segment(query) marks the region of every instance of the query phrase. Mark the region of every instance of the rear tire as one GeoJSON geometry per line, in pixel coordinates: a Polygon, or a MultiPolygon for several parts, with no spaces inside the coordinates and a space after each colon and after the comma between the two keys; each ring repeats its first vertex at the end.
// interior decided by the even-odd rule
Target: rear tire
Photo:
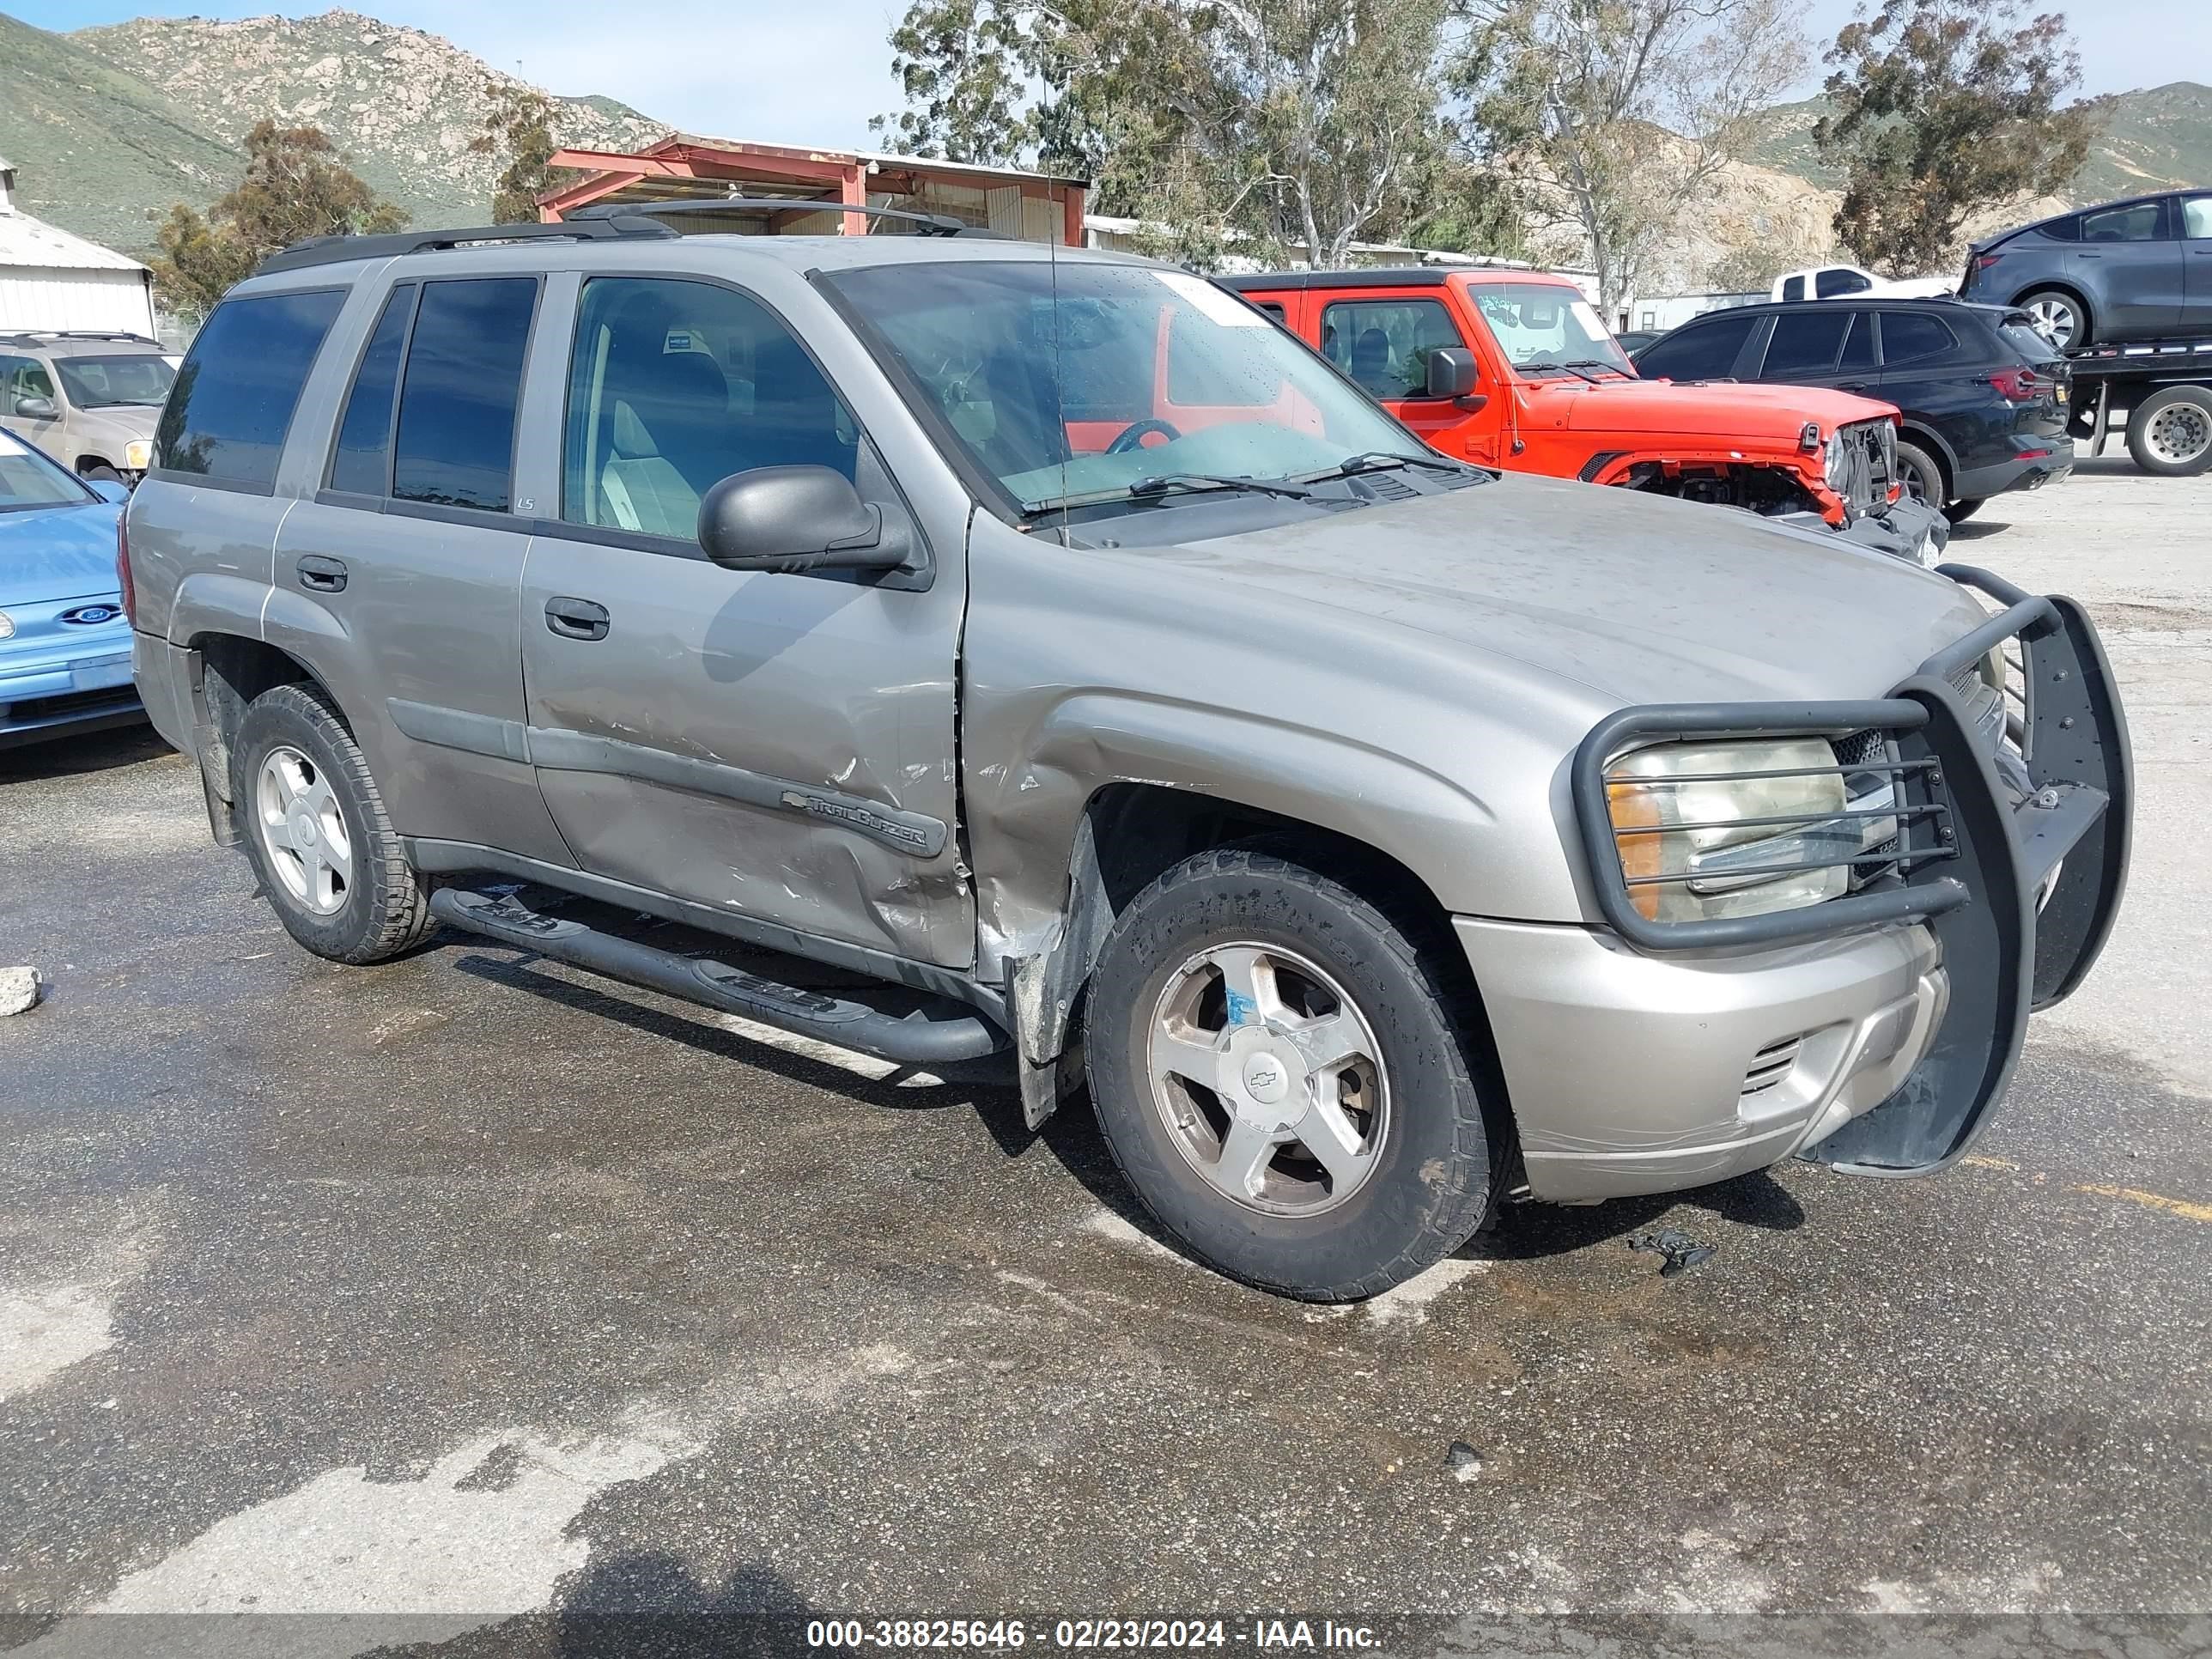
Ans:
{"type": "Polygon", "coordinates": [[[2126,439],[2130,453],[2142,469],[2154,474],[2171,477],[2197,476],[2212,466],[2212,393],[2194,386],[2176,386],[2157,392],[2130,413],[2126,439]]]}
{"type": "Polygon", "coordinates": [[[409,865],[362,750],[319,687],[287,683],[268,690],[247,706],[232,745],[231,797],[247,854],[279,919],[297,943],[326,959],[356,965],[381,961],[415,947],[434,929],[425,885],[409,865]]]}
{"type": "Polygon", "coordinates": [[[1085,1050],[1100,1127],[1118,1166],[1160,1225],[1192,1253],[1233,1279],[1291,1297],[1327,1303],[1371,1297],[1436,1262],[1476,1232],[1492,1200],[1491,1142],[1468,1057],[1474,1018],[1404,932],[1376,907],[1337,882],[1267,852],[1237,849],[1201,853],[1164,873],[1127,906],[1109,934],[1088,994],[1085,1050]]]}
{"type": "Polygon", "coordinates": [[[1941,508],[1945,500],[1948,486],[1941,464],[1929,452],[1909,441],[1899,441],[1895,449],[1899,476],[1907,495],[1941,508]]]}
{"type": "Polygon", "coordinates": [[[2061,289],[2039,289],[2026,295],[2017,302],[2019,308],[2028,311],[2038,331],[2060,350],[2078,349],[2093,343],[2091,318],[2084,303],[2071,294],[2061,289]]]}
{"type": "Polygon", "coordinates": [[[1986,504],[1987,498],[1960,499],[1949,503],[1942,508],[1946,519],[1954,526],[1970,518],[1986,504]]]}

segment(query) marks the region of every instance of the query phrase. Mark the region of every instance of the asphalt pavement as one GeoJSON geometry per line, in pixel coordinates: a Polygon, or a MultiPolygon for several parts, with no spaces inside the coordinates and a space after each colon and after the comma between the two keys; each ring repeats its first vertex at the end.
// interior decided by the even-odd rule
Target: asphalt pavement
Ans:
{"type": "MultiPolygon", "coordinates": [[[[570,1617],[646,1609],[841,1617],[1440,1613],[2200,1614],[2212,1609],[2212,480],[2149,480],[2119,461],[1984,512],[1953,553],[2092,603],[2133,714],[2143,799],[2128,908],[2099,975],[2075,1002],[2038,1021],[2010,1100],[1967,1164],[1928,1182],[1856,1181],[1800,1164],[1675,1199],[1510,1212],[1456,1259],[1364,1307],[1317,1310],[1225,1283],[1156,1241],[1081,1109],[1031,1137],[1003,1079],[913,1078],[463,938],[369,970],[325,964],[289,942],[237,856],[210,843],[193,769],[143,732],[0,755],[0,965],[36,963],[49,982],[41,1006],[0,1022],[0,1645],[52,1655],[119,1638],[182,1652],[216,1624],[78,1620],[74,1614],[413,1614],[414,1624],[294,1623],[285,1651],[490,1651],[499,1639],[581,1653],[570,1617]],[[1628,1237],[1663,1224],[1718,1246],[1711,1260],[1668,1279],[1628,1237]]],[[[1486,1651],[1464,1627],[1403,1650],[1486,1651]]],[[[2151,1652],[2212,1641],[2201,1620],[2151,1652]]],[[[208,1650],[251,1651],[249,1620],[208,1650]]]]}

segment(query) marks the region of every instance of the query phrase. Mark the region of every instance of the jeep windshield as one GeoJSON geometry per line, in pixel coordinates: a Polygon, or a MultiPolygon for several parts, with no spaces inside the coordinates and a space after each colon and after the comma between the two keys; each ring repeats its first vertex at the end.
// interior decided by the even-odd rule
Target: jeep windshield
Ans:
{"type": "Polygon", "coordinates": [[[1300,501],[1307,492],[1282,485],[1365,469],[1378,457],[1446,464],[1263,313],[1194,275],[1153,267],[1070,261],[907,263],[854,270],[828,276],[914,405],[1017,519],[1079,508],[1088,517],[1158,509],[1223,492],[1300,501]]]}
{"type": "Polygon", "coordinates": [[[1594,308],[1577,291],[1555,283],[1486,283],[1474,289],[1472,296],[1498,345],[1517,373],[1527,378],[1632,376],[1635,371],[1594,308]]]}
{"type": "Polygon", "coordinates": [[[52,362],[72,404],[82,409],[127,405],[161,405],[175,378],[175,371],[166,357],[153,354],[57,356],[52,362]]]}

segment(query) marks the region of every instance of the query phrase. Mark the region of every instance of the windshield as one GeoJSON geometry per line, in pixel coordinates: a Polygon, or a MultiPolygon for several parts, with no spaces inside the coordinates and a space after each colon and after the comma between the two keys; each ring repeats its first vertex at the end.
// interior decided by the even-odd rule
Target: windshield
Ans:
{"type": "Polygon", "coordinates": [[[1055,265],[1044,262],[902,264],[846,271],[829,279],[856,311],[885,362],[1019,514],[1128,492],[1152,480],[1283,480],[1334,469],[1356,455],[1395,454],[1435,459],[1419,442],[1261,313],[1188,272],[1073,260],[1055,265]]]}
{"type": "Polygon", "coordinates": [[[166,399],[176,373],[168,361],[158,354],[56,357],[52,362],[64,385],[69,402],[81,409],[131,404],[160,406],[166,399]]]}
{"type": "Polygon", "coordinates": [[[1627,359],[1591,305],[1576,290],[1552,283],[1484,283],[1473,289],[1473,297],[1499,346],[1516,369],[1533,377],[1573,374],[1577,370],[1633,374],[1627,359]]]}
{"type": "Polygon", "coordinates": [[[0,431],[0,512],[60,506],[81,506],[96,497],[61,466],[4,431],[0,431]]]}

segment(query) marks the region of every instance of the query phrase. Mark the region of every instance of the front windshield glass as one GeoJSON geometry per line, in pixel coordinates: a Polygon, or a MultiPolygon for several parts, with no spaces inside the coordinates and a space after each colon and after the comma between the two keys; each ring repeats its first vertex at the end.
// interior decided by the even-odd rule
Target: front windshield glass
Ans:
{"type": "Polygon", "coordinates": [[[1573,374],[1577,370],[1633,374],[1626,357],[1591,305],[1577,291],[1554,283],[1485,283],[1474,289],[1474,298],[1497,341],[1516,369],[1533,377],[1573,374]]]}
{"type": "Polygon", "coordinates": [[[1064,263],[953,261],[890,264],[839,273],[833,278],[896,373],[939,415],[974,465],[995,482],[1017,513],[1142,489],[1155,480],[1288,479],[1334,469],[1358,455],[1435,456],[1262,313],[1188,272],[1071,260],[1064,263]]]}
{"type": "Polygon", "coordinates": [[[0,512],[59,506],[79,506],[94,498],[84,486],[59,465],[4,431],[0,431],[0,512]]]}
{"type": "Polygon", "coordinates": [[[164,403],[176,375],[169,360],[157,354],[55,357],[53,362],[71,404],[82,409],[130,404],[157,406],[164,403]]]}

